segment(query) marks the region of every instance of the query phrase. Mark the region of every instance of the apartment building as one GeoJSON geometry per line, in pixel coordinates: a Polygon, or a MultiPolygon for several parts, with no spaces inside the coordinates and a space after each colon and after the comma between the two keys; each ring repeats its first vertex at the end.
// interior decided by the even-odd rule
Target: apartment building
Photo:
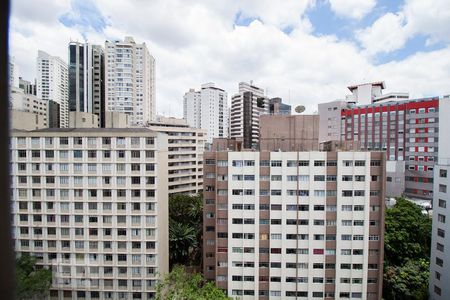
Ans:
{"type": "MultiPolygon", "coordinates": [[[[47,120],[48,118],[48,101],[39,98],[35,95],[25,93],[23,89],[15,87],[10,87],[10,100],[9,104],[11,110],[19,111],[29,113],[30,117],[38,116],[34,118],[39,119],[39,127],[43,128],[48,126],[47,120]]],[[[17,120],[20,122],[15,122],[12,128],[21,129],[17,127],[21,126],[20,120],[17,120]]],[[[21,120],[23,123],[28,120],[21,120]]]]}
{"type": "Polygon", "coordinates": [[[291,115],[291,106],[282,102],[282,99],[278,97],[273,98],[269,99],[269,114],[272,115],[291,115]]]}
{"type": "Polygon", "coordinates": [[[319,123],[319,134],[318,138],[320,143],[330,141],[340,141],[341,137],[341,110],[355,103],[341,100],[337,100],[331,102],[318,104],[319,123]]]}
{"type": "Polygon", "coordinates": [[[98,45],[93,45],[88,43],[70,42],[68,47],[69,51],[69,61],[68,72],[69,87],[69,111],[74,112],[92,113],[97,115],[100,121],[101,127],[104,127],[105,98],[104,75],[104,51],[102,46],[98,45]]]}
{"type": "Polygon", "coordinates": [[[60,57],[52,56],[43,51],[39,50],[37,60],[37,79],[36,84],[37,88],[37,97],[48,102],[48,104],[53,106],[48,108],[49,114],[48,121],[49,127],[59,127],[64,128],[68,127],[69,122],[68,93],[68,66],[60,57]]]}
{"type": "Polygon", "coordinates": [[[148,128],[160,134],[167,135],[168,143],[168,159],[166,169],[168,173],[168,189],[169,195],[180,193],[195,194],[203,191],[203,153],[205,148],[205,144],[207,139],[206,130],[189,127],[184,119],[158,117],[156,123],[151,121],[148,128]]]}
{"type": "Polygon", "coordinates": [[[226,151],[227,142],[204,154],[204,275],[208,280],[212,280],[231,297],[239,299],[336,299],[341,298],[364,299],[381,299],[383,266],[385,167],[386,158],[383,152],[280,152],[226,151]]]}
{"type": "MultiPolygon", "coordinates": [[[[439,150],[438,161],[434,169],[433,215],[432,230],[432,240],[431,244],[429,290],[430,300],[450,299],[450,287],[448,283],[450,282],[450,257],[449,253],[450,249],[450,144],[449,135],[450,121],[448,117],[450,113],[450,101],[441,102],[439,114],[447,117],[440,120],[439,143],[439,150]]],[[[449,96],[443,99],[450,100],[449,96]]]]}
{"type": "Polygon", "coordinates": [[[256,86],[251,83],[239,82],[239,92],[231,98],[230,125],[230,138],[242,138],[244,147],[247,148],[256,148],[259,143],[260,115],[269,113],[269,99],[264,94],[264,90],[256,86]]]}
{"type": "Polygon", "coordinates": [[[157,276],[168,271],[168,211],[166,163],[167,159],[167,140],[150,130],[142,129],[48,129],[32,131],[13,131],[11,139],[11,156],[13,235],[16,253],[28,253],[38,258],[38,265],[50,268],[53,273],[50,299],[154,299],[157,276]]]}
{"type": "Polygon", "coordinates": [[[220,88],[216,87],[214,83],[207,83],[202,85],[200,91],[195,91],[194,89],[190,89],[183,97],[183,117],[189,126],[206,130],[207,136],[207,142],[211,144],[213,142],[213,138],[224,138],[228,137],[228,99],[226,91],[220,88]]]}
{"type": "Polygon", "coordinates": [[[355,106],[341,110],[341,142],[356,142],[360,144],[360,150],[386,151],[388,161],[405,161],[405,194],[414,198],[433,199],[433,181],[434,165],[437,160],[440,123],[447,116],[440,116],[439,108],[441,102],[450,100],[436,97],[411,100],[388,102],[380,102],[375,104],[355,106]]]}
{"type": "Polygon", "coordinates": [[[137,44],[132,37],[125,37],[124,41],[105,41],[105,48],[105,111],[111,111],[125,113],[130,115],[132,125],[143,126],[155,119],[155,59],[150,53],[145,43],[137,44]]]}

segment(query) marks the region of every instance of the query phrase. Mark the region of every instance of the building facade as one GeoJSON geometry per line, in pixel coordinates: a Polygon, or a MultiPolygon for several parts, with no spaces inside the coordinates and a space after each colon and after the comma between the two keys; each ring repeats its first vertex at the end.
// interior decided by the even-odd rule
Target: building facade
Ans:
{"type": "Polygon", "coordinates": [[[331,102],[318,104],[319,124],[319,136],[318,138],[320,143],[331,141],[340,141],[341,137],[341,110],[349,106],[355,102],[349,102],[341,100],[337,100],[331,102]]]}
{"type": "Polygon", "coordinates": [[[383,266],[385,166],[386,156],[381,152],[278,152],[232,151],[221,150],[204,152],[204,223],[203,250],[204,274],[207,279],[215,281],[217,286],[226,291],[229,296],[241,299],[279,299],[318,298],[327,299],[344,298],[381,299],[383,266]]]}
{"type": "Polygon", "coordinates": [[[168,190],[169,194],[196,194],[202,192],[203,188],[203,153],[205,149],[206,137],[206,130],[189,127],[183,119],[169,118],[163,118],[159,117],[157,122],[152,122],[148,125],[150,129],[162,135],[167,135],[168,143],[168,159],[166,169],[168,173],[168,190]]]}
{"type": "Polygon", "coordinates": [[[137,44],[132,37],[125,37],[124,41],[106,41],[105,46],[105,110],[125,113],[130,115],[132,125],[143,126],[155,119],[155,59],[149,52],[145,43],[137,44]]]}
{"type": "Polygon", "coordinates": [[[264,151],[315,151],[319,150],[318,136],[319,130],[319,115],[262,115],[260,118],[260,141],[259,150],[264,151]]]}
{"type": "Polygon", "coordinates": [[[94,113],[99,117],[100,125],[104,126],[105,99],[104,74],[104,52],[103,47],[87,43],[71,42],[69,45],[69,71],[68,75],[69,81],[69,111],[94,113]]]}
{"type": "Polygon", "coordinates": [[[439,107],[441,101],[450,101],[436,97],[412,100],[387,102],[356,106],[341,111],[341,141],[359,143],[361,150],[386,151],[387,159],[391,161],[405,161],[405,195],[415,198],[422,198],[431,200],[433,196],[433,180],[434,166],[437,159],[440,124],[439,107]]]}
{"type": "Polygon", "coordinates": [[[189,126],[206,130],[207,134],[207,142],[212,144],[213,138],[224,138],[228,137],[228,100],[226,91],[215,86],[215,83],[207,83],[202,85],[200,91],[196,91],[192,89],[183,96],[183,116],[189,126]]]}
{"type": "Polygon", "coordinates": [[[231,100],[230,123],[230,138],[243,138],[243,146],[246,148],[256,148],[259,143],[259,137],[260,115],[269,113],[269,99],[264,94],[264,90],[255,86],[251,83],[239,82],[239,90],[238,94],[234,95],[231,100]]]}
{"type": "MultiPolygon", "coordinates": [[[[40,128],[44,128],[48,126],[48,101],[39,98],[35,95],[26,93],[20,88],[10,87],[10,109],[23,112],[30,113],[34,115],[38,115],[39,123],[40,128]]],[[[20,119],[19,122],[15,122],[15,124],[20,125],[20,119]]]]}
{"type": "Polygon", "coordinates": [[[450,120],[448,117],[450,113],[450,96],[442,98],[439,108],[440,123],[439,140],[439,150],[438,161],[434,169],[434,183],[433,206],[432,239],[431,244],[429,290],[430,300],[450,299],[450,287],[448,283],[450,282],[450,257],[449,253],[450,249],[450,156],[450,141],[449,136],[450,120]]]}
{"type": "Polygon", "coordinates": [[[167,140],[148,129],[48,129],[35,131],[13,131],[11,139],[13,235],[16,253],[27,254],[37,257],[37,264],[51,269],[53,273],[49,299],[154,299],[157,276],[168,272],[168,220],[167,175],[165,164],[167,160],[167,140]]]}
{"type": "Polygon", "coordinates": [[[291,115],[291,106],[282,102],[282,99],[278,97],[273,98],[269,99],[269,114],[272,115],[291,115]]]}
{"type": "MultiPolygon", "coordinates": [[[[49,54],[43,51],[39,50],[37,60],[37,79],[36,83],[37,87],[37,97],[48,102],[53,101],[58,107],[58,116],[56,116],[52,122],[49,122],[49,126],[65,128],[69,126],[68,88],[68,68],[66,63],[59,57],[49,55],[49,54]]],[[[50,108],[49,111],[53,111],[50,108]]]]}

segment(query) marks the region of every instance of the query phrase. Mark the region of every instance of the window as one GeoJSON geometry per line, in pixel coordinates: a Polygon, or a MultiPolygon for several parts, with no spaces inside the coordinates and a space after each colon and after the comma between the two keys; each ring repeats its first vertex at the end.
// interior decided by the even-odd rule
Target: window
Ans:
{"type": "Polygon", "coordinates": [[[314,166],[325,166],[325,161],[323,160],[315,160],[314,162],[314,166]]]}
{"type": "Polygon", "coordinates": [[[271,162],[271,166],[274,167],[281,167],[282,165],[282,161],[280,160],[272,160],[271,162]]]}

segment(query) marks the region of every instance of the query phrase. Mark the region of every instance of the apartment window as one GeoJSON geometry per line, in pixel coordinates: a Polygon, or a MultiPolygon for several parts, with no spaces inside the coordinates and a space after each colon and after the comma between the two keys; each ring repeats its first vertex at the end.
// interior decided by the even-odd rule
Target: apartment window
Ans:
{"type": "Polygon", "coordinates": [[[437,231],[437,235],[440,237],[445,238],[445,230],[438,228],[437,231]]]}
{"type": "Polygon", "coordinates": [[[281,167],[282,165],[282,161],[280,160],[272,160],[271,162],[271,166],[274,167],[281,167]]]}
{"type": "Polygon", "coordinates": [[[439,184],[439,192],[446,193],[447,191],[447,186],[442,184],[439,184]]]}
{"type": "Polygon", "coordinates": [[[315,167],[320,166],[325,166],[325,161],[323,160],[315,160],[314,162],[314,166],[317,166],[315,167]]]}
{"type": "Polygon", "coordinates": [[[446,221],[446,216],[441,214],[438,214],[438,222],[445,223],[446,221]]]}
{"type": "Polygon", "coordinates": [[[440,199],[438,201],[438,206],[442,208],[446,208],[446,200],[440,199]]]}

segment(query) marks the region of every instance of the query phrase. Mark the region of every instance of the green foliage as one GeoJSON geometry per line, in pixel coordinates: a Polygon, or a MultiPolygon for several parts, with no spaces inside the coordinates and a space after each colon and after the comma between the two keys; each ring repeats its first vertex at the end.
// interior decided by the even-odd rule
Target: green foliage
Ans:
{"type": "Polygon", "coordinates": [[[428,280],[429,270],[429,255],[430,251],[432,222],[428,215],[424,215],[420,207],[413,203],[402,198],[398,198],[396,204],[393,208],[387,209],[385,219],[385,259],[383,293],[385,299],[427,299],[428,280]]]}
{"type": "Polygon", "coordinates": [[[411,259],[429,258],[431,239],[431,229],[432,225],[431,220],[427,215],[422,214],[421,208],[415,204],[399,197],[395,206],[387,210],[385,219],[386,223],[385,240],[385,260],[394,265],[400,265],[411,259]]]}
{"type": "Polygon", "coordinates": [[[199,266],[201,263],[201,252],[203,201],[201,196],[197,195],[187,195],[181,194],[179,195],[172,195],[169,200],[169,248],[170,262],[171,266],[177,264],[181,264],[199,266]]]}
{"type": "Polygon", "coordinates": [[[400,266],[387,266],[384,275],[384,287],[386,292],[384,296],[385,299],[411,299],[418,300],[427,299],[429,266],[429,261],[426,259],[421,259],[419,260],[410,260],[400,266]]]}
{"type": "Polygon", "coordinates": [[[52,274],[51,270],[36,267],[36,258],[27,254],[23,254],[20,258],[16,259],[17,292],[17,298],[22,299],[43,298],[47,295],[51,285],[52,278],[52,274]]]}
{"type": "Polygon", "coordinates": [[[159,300],[205,300],[214,299],[221,300],[230,299],[223,292],[223,291],[214,286],[214,284],[210,282],[206,283],[201,274],[190,274],[185,271],[184,267],[180,266],[175,266],[171,272],[165,275],[163,279],[159,281],[156,288],[157,292],[156,299],[159,300]]]}

